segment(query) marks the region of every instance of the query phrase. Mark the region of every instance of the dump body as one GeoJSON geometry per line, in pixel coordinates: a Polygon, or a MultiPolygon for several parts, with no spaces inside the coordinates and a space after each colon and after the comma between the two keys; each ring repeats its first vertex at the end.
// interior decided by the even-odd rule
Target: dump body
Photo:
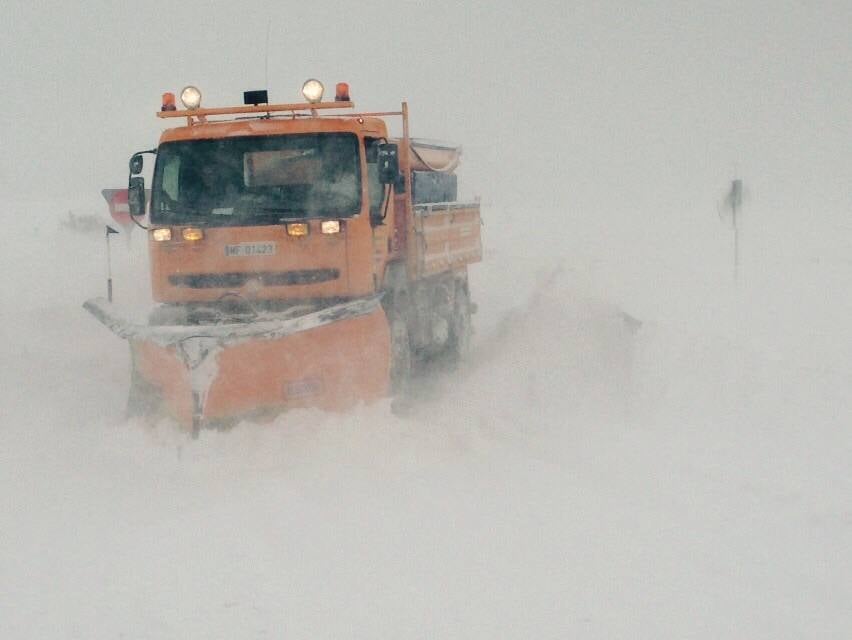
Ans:
{"type": "Polygon", "coordinates": [[[469,264],[480,261],[482,257],[480,229],[481,225],[479,203],[444,202],[417,205],[412,208],[415,240],[411,248],[415,273],[420,278],[465,267],[469,264]]]}

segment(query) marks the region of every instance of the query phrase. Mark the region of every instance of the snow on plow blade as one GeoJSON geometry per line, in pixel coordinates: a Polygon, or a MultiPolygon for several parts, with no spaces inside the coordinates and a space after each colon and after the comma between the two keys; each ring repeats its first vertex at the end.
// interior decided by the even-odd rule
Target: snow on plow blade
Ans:
{"type": "Polygon", "coordinates": [[[120,318],[111,304],[101,298],[87,300],[83,306],[113,332],[130,342],[136,375],[160,393],[165,410],[180,422],[198,429],[204,421],[233,418],[260,413],[275,413],[287,408],[311,406],[331,410],[343,410],[359,402],[378,399],[387,393],[389,381],[390,339],[387,321],[378,295],[334,305],[302,315],[270,314],[254,322],[204,325],[141,325],[120,318]]]}

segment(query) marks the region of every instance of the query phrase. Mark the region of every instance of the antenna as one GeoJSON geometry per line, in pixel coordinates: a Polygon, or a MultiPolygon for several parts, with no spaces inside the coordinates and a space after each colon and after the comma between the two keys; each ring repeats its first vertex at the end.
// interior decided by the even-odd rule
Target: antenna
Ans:
{"type": "Polygon", "coordinates": [[[268,19],[266,33],[265,58],[265,66],[264,89],[269,89],[268,82],[268,69],[269,51],[269,47],[271,24],[271,18],[268,19]]]}
{"type": "Polygon", "coordinates": [[[120,233],[109,225],[105,225],[105,229],[107,265],[107,296],[108,302],[112,303],[113,299],[113,289],[111,265],[110,242],[110,235],[120,233]]]}

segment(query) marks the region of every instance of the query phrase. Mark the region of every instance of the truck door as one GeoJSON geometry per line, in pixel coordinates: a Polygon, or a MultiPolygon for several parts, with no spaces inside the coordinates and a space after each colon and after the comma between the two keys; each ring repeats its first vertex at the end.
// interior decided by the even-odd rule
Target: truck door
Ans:
{"type": "Polygon", "coordinates": [[[377,145],[385,140],[377,138],[365,138],[365,154],[367,169],[367,184],[370,218],[373,230],[373,257],[374,273],[377,283],[381,283],[384,274],[384,270],[391,248],[391,231],[393,227],[393,202],[387,202],[393,198],[386,198],[387,188],[379,182],[377,155],[377,145]]]}

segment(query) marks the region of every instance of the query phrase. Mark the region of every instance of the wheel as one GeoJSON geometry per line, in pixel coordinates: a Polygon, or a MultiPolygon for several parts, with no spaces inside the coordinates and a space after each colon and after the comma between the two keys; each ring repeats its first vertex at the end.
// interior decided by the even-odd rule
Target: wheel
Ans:
{"type": "Polygon", "coordinates": [[[407,324],[403,315],[395,310],[386,311],[389,325],[391,345],[390,381],[391,393],[395,395],[405,391],[411,374],[412,364],[412,355],[407,324]]]}
{"type": "Polygon", "coordinates": [[[450,332],[447,349],[447,354],[451,362],[457,363],[466,357],[470,350],[472,336],[471,307],[468,291],[463,285],[459,285],[456,289],[450,332]]]}

